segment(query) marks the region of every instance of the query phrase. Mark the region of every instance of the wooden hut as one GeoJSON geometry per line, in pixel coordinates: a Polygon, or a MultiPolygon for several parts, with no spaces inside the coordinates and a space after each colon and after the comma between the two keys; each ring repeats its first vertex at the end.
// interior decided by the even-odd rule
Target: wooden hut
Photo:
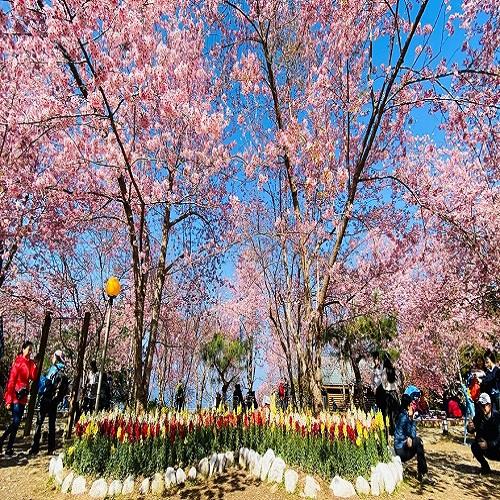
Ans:
{"type": "Polygon", "coordinates": [[[338,357],[332,356],[326,356],[322,358],[322,385],[323,401],[324,407],[330,411],[333,411],[337,409],[341,410],[349,407],[354,390],[355,378],[352,368],[349,362],[345,362],[338,357]]]}

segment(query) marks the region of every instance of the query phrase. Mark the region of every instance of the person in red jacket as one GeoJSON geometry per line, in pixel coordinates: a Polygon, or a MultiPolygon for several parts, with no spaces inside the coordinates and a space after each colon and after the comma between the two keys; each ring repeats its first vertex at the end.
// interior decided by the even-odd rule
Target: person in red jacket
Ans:
{"type": "Polygon", "coordinates": [[[13,455],[13,446],[16,436],[24,411],[28,399],[30,382],[36,378],[37,368],[35,364],[31,359],[33,344],[29,341],[25,341],[22,346],[22,351],[15,360],[11,369],[7,386],[4,397],[6,408],[12,411],[12,421],[1,437],[0,440],[0,453],[7,436],[9,437],[6,450],[7,455],[13,455]]]}

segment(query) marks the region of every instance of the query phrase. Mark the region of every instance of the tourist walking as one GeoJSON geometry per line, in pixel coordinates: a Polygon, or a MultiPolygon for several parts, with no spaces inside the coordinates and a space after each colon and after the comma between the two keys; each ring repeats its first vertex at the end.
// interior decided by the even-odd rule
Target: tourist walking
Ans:
{"type": "Polygon", "coordinates": [[[475,434],[475,440],[471,446],[471,450],[474,456],[481,465],[480,473],[485,474],[491,473],[491,469],[489,464],[487,458],[494,461],[500,461],[500,413],[493,410],[490,394],[482,393],[479,397],[479,411],[477,411],[473,421],[468,423],[468,431],[475,434]]]}
{"type": "Polygon", "coordinates": [[[35,380],[37,372],[36,364],[31,359],[33,345],[31,341],[25,341],[22,346],[22,351],[16,358],[11,369],[4,397],[6,408],[12,412],[11,423],[0,438],[0,453],[8,436],[7,447],[5,451],[6,455],[13,456],[13,447],[18,429],[27,403],[30,389],[30,382],[35,380]]]}
{"type": "Polygon", "coordinates": [[[45,376],[41,378],[39,386],[39,398],[40,406],[37,423],[32,445],[29,451],[29,455],[35,455],[39,452],[42,427],[46,417],[48,418],[48,454],[52,454],[56,448],[56,420],[58,404],[63,400],[68,390],[69,382],[65,372],[65,356],[61,350],[56,350],[52,357],[52,363],[45,376]]]}
{"type": "MultiPolygon", "coordinates": [[[[405,393],[401,399],[401,403],[400,412],[395,425],[394,442],[394,447],[396,455],[400,457],[402,462],[406,462],[416,456],[417,458],[417,479],[421,482],[428,473],[427,464],[422,440],[417,435],[416,422],[413,418],[415,410],[416,400],[411,396],[405,393]]],[[[430,481],[429,476],[426,480],[430,481]]]]}

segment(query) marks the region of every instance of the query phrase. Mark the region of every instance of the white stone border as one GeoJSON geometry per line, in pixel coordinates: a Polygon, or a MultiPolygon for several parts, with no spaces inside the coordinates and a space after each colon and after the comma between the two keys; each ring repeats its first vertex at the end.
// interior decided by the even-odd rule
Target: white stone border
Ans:
{"type": "MultiPolygon", "coordinates": [[[[285,490],[289,493],[297,493],[299,475],[294,469],[287,469],[285,462],[270,449],[262,456],[255,451],[247,448],[242,448],[237,452],[215,453],[201,460],[197,467],[191,467],[187,474],[180,468],[168,467],[165,473],[157,473],[151,478],[144,478],[138,486],[133,475],[129,475],[123,482],[116,479],[109,483],[103,478],[96,479],[90,486],[88,493],[91,498],[103,498],[135,493],[162,495],[167,489],[175,485],[184,485],[187,480],[194,481],[199,478],[207,478],[217,474],[221,474],[227,469],[237,464],[255,478],[272,483],[284,484],[285,490]]],[[[403,478],[403,467],[399,457],[393,456],[391,462],[378,464],[372,468],[369,481],[361,476],[356,479],[355,485],[339,476],[333,478],[329,487],[335,497],[347,498],[362,495],[378,496],[385,492],[392,494],[403,478]]],[[[51,457],[49,464],[49,474],[64,493],[79,495],[87,493],[87,479],[83,476],[78,476],[70,470],[65,470],[63,462],[64,454],[62,453],[57,457],[51,457]]],[[[313,476],[306,475],[301,496],[308,498],[316,498],[322,487],[313,476]]]]}

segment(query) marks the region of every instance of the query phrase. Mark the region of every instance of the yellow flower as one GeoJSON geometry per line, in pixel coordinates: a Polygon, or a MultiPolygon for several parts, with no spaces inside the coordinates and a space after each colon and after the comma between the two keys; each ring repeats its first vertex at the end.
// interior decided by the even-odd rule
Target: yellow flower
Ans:
{"type": "Polygon", "coordinates": [[[359,448],[362,444],[362,440],[360,436],[359,435],[356,439],[356,444],[359,448]]]}
{"type": "Polygon", "coordinates": [[[117,430],[117,439],[120,440],[122,435],[122,433],[123,431],[121,426],[119,426],[117,430]]]}
{"type": "Polygon", "coordinates": [[[67,451],[68,456],[72,456],[75,450],[75,447],[74,446],[70,446],[67,451]]]}

